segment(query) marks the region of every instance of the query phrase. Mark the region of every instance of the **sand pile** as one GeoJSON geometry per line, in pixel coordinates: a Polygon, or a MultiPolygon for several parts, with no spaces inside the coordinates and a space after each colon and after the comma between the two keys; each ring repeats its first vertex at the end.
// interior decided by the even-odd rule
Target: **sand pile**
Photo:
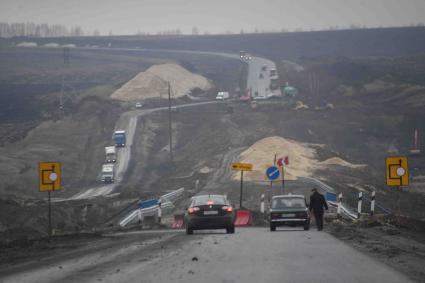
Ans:
{"type": "Polygon", "coordinates": [[[112,94],[110,98],[126,101],[139,100],[156,97],[168,98],[168,86],[167,82],[170,82],[173,97],[179,97],[190,94],[193,89],[198,88],[204,90],[211,88],[211,83],[204,77],[200,75],[192,73],[180,66],[175,64],[163,64],[159,65],[154,65],[144,72],[141,72],[112,94]]]}
{"type": "MultiPolygon", "coordinates": [[[[248,163],[252,163],[255,170],[248,172],[244,172],[244,180],[251,181],[266,181],[265,170],[273,164],[275,153],[277,158],[289,156],[289,164],[286,168],[285,173],[285,179],[290,180],[294,180],[298,177],[309,177],[313,175],[316,170],[323,169],[332,165],[342,166],[355,169],[363,167],[366,165],[358,165],[352,164],[340,158],[336,157],[320,162],[317,159],[317,148],[321,147],[322,145],[297,142],[297,141],[280,137],[269,137],[258,141],[249,148],[240,154],[237,162],[248,163]]],[[[239,180],[241,174],[235,171],[231,178],[235,180],[239,180]]]]}
{"type": "Polygon", "coordinates": [[[366,167],[366,165],[364,164],[353,164],[342,159],[338,157],[333,157],[321,162],[318,162],[319,165],[326,165],[324,166],[331,165],[337,165],[354,169],[366,167]]]}

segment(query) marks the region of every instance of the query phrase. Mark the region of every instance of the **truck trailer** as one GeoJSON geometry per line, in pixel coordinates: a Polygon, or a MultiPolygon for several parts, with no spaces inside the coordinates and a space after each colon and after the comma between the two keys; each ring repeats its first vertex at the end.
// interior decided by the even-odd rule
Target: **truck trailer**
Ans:
{"type": "Polygon", "coordinates": [[[118,147],[125,147],[126,143],[126,132],[123,130],[118,130],[114,132],[114,136],[115,146],[118,147]]]}
{"type": "Polygon", "coordinates": [[[106,163],[115,163],[117,159],[116,156],[116,150],[115,146],[108,146],[106,147],[105,148],[105,159],[106,163]]]}
{"type": "Polygon", "coordinates": [[[102,171],[101,176],[102,182],[107,183],[113,183],[114,181],[114,164],[107,163],[109,164],[103,164],[102,167],[102,171]]]}
{"type": "Polygon", "coordinates": [[[229,98],[229,92],[218,92],[216,98],[216,100],[225,100],[229,98]]]}

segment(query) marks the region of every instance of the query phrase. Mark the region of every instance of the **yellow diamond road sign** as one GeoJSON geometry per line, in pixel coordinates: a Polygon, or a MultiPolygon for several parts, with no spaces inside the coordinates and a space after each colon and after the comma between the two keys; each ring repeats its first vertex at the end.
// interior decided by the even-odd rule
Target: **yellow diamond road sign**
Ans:
{"type": "Polygon", "coordinates": [[[39,188],[40,192],[52,191],[61,189],[61,164],[58,162],[43,162],[39,163],[39,188]]]}
{"type": "Polygon", "coordinates": [[[231,167],[232,167],[232,170],[245,171],[252,171],[253,165],[249,163],[233,163],[231,167]]]}
{"type": "Polygon", "coordinates": [[[406,156],[396,156],[394,157],[387,157],[386,160],[386,178],[387,186],[408,186],[409,184],[408,160],[406,156]]]}

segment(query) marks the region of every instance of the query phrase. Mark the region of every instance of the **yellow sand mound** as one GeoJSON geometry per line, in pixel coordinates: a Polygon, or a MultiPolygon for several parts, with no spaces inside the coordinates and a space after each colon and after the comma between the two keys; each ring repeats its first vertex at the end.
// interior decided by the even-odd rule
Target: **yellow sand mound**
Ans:
{"type": "MultiPolygon", "coordinates": [[[[294,180],[298,177],[308,177],[313,175],[316,170],[323,169],[331,165],[335,165],[353,168],[360,168],[366,166],[352,164],[340,158],[336,157],[320,162],[317,159],[317,153],[316,149],[323,145],[303,143],[293,140],[280,137],[268,137],[258,141],[246,150],[240,154],[237,162],[248,163],[253,164],[253,171],[244,172],[244,180],[249,181],[263,181],[267,180],[265,174],[266,169],[273,164],[275,155],[279,158],[289,156],[289,165],[285,167],[285,180],[294,180]]],[[[240,172],[234,172],[231,179],[239,180],[240,176],[240,172]]]]}
{"type": "Polygon", "coordinates": [[[168,82],[170,82],[173,97],[179,97],[190,94],[191,90],[198,88],[204,90],[211,88],[211,83],[204,77],[200,75],[192,73],[180,66],[175,64],[163,64],[159,65],[154,65],[144,72],[140,73],[117,90],[111,95],[111,98],[126,101],[141,100],[147,98],[159,97],[160,98],[168,98],[168,82]]]}

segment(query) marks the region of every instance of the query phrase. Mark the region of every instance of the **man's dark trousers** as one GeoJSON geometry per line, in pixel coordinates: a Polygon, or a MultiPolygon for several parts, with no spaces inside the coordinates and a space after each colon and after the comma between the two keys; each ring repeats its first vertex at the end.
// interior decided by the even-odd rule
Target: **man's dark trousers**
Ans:
{"type": "Polygon", "coordinates": [[[321,213],[320,211],[318,212],[313,211],[315,217],[316,223],[318,230],[322,230],[323,228],[323,218],[324,212],[322,211],[321,213]]]}

